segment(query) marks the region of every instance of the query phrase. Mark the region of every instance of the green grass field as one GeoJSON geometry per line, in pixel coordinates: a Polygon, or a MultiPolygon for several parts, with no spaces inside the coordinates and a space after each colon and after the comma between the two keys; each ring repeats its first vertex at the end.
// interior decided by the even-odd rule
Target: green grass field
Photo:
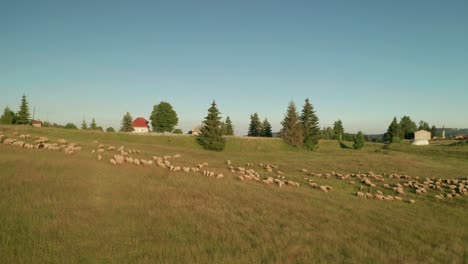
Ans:
{"type": "MultiPolygon", "coordinates": [[[[343,173],[369,172],[407,174],[414,177],[468,178],[468,146],[450,146],[443,144],[417,147],[404,143],[396,145],[368,144],[360,151],[347,148],[334,141],[321,141],[319,151],[308,152],[291,148],[278,139],[228,138],[225,152],[203,151],[191,136],[143,136],[115,133],[84,132],[76,130],[3,126],[0,130],[10,138],[15,131],[33,136],[46,136],[52,141],[62,138],[79,144],[84,149],[72,155],[41,149],[31,150],[0,144],[0,263],[305,263],[468,263],[468,195],[458,199],[435,200],[433,190],[422,196],[408,190],[402,201],[384,201],[358,198],[355,194],[362,184],[352,184],[333,178],[316,178],[317,183],[333,186],[334,192],[324,193],[307,185],[302,168],[318,173],[338,172],[343,173]],[[128,164],[113,166],[108,161],[114,153],[109,151],[102,153],[103,159],[99,162],[91,150],[98,148],[95,140],[102,144],[141,150],[134,157],[149,159],[153,156],[181,154],[181,158],[173,161],[178,165],[189,166],[208,161],[210,170],[224,174],[225,178],[219,180],[196,173],[173,172],[153,165],[145,167],[128,164]],[[300,187],[281,187],[250,181],[241,181],[227,169],[226,160],[231,160],[234,166],[244,166],[249,162],[255,163],[253,168],[263,176],[275,176],[259,167],[258,163],[278,165],[287,178],[301,183],[300,187]],[[416,200],[415,204],[407,203],[408,198],[416,200]]],[[[364,191],[373,192],[372,188],[364,187],[364,191]]],[[[387,195],[393,192],[382,189],[387,195]]]]}

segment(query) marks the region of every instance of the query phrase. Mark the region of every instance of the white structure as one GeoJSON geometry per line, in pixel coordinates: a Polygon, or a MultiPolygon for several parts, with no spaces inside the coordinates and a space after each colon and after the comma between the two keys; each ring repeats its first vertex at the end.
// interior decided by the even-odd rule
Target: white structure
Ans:
{"type": "Polygon", "coordinates": [[[145,119],[142,117],[138,117],[132,122],[132,126],[134,130],[133,132],[136,133],[148,133],[149,131],[149,122],[145,119]]]}
{"type": "Polygon", "coordinates": [[[431,140],[431,132],[424,130],[419,130],[414,133],[414,137],[415,141],[420,140],[431,140]]]}
{"type": "Polygon", "coordinates": [[[412,145],[429,145],[429,140],[431,140],[431,134],[429,131],[423,130],[419,130],[414,133],[414,139],[415,139],[412,143],[412,145]]]}
{"type": "Polygon", "coordinates": [[[412,145],[420,145],[418,146],[425,145],[429,145],[429,141],[428,140],[420,139],[421,140],[416,140],[412,142],[412,145]]]}

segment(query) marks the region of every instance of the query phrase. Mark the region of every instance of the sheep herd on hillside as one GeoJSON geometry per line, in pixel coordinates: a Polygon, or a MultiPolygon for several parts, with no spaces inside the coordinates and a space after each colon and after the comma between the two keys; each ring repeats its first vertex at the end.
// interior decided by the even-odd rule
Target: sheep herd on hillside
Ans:
{"type": "MultiPolygon", "coordinates": [[[[351,173],[343,174],[334,172],[328,173],[316,173],[304,168],[299,171],[307,175],[303,180],[305,185],[325,193],[333,192],[335,190],[332,186],[317,183],[329,180],[339,180],[355,186],[359,190],[354,194],[359,198],[386,201],[406,201],[411,204],[416,202],[408,193],[418,196],[425,196],[431,193],[436,200],[455,199],[468,195],[468,179],[428,178],[412,177],[408,175],[390,174],[376,174],[372,172],[364,173],[351,173]]],[[[153,166],[168,170],[172,173],[178,172],[187,174],[196,173],[217,179],[223,179],[225,174],[209,170],[207,162],[197,164],[190,166],[182,166],[176,164],[181,155],[152,156],[151,158],[139,158],[140,150],[128,149],[123,146],[118,147],[101,144],[94,140],[95,147],[90,151],[97,161],[105,161],[114,166],[128,165],[148,167],[153,166]],[[104,159],[104,155],[109,158],[104,159]]],[[[254,169],[255,163],[246,163],[245,167],[235,166],[227,159],[225,169],[242,182],[247,181],[256,182],[267,185],[273,185],[280,188],[284,186],[299,187],[300,183],[287,178],[277,165],[258,163],[259,171],[254,169]]],[[[39,149],[62,152],[68,155],[76,154],[84,148],[75,143],[69,143],[64,138],[51,143],[47,137],[32,137],[28,134],[19,134],[15,131],[10,138],[0,132],[0,143],[2,144],[30,150],[39,149]]]]}

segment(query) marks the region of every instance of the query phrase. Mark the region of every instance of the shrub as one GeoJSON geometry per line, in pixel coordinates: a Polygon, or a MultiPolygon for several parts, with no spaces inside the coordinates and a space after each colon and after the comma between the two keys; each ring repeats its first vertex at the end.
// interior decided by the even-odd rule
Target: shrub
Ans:
{"type": "Polygon", "coordinates": [[[391,143],[401,143],[401,139],[398,137],[394,136],[391,141],[391,143]]]}
{"type": "Polygon", "coordinates": [[[354,141],[353,148],[356,149],[360,149],[364,147],[365,143],[365,141],[363,133],[360,131],[359,131],[356,136],[355,140],[354,141]]]}

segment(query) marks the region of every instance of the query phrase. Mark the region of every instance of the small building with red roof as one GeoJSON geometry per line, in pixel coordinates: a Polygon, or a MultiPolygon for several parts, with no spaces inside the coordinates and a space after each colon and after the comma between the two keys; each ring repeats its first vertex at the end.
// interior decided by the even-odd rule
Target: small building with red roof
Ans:
{"type": "Polygon", "coordinates": [[[142,117],[138,117],[132,122],[132,126],[134,130],[133,132],[138,133],[147,133],[150,131],[149,128],[149,121],[142,117]]]}
{"type": "Polygon", "coordinates": [[[32,122],[32,126],[35,127],[41,127],[42,126],[42,122],[38,120],[33,120],[32,122]]]}

